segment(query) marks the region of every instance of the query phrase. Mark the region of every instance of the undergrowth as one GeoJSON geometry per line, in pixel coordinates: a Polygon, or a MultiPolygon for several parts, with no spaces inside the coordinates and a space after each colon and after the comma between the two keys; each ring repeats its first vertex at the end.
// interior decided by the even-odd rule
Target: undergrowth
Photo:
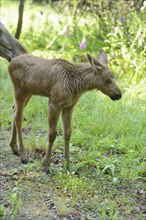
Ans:
{"type": "MultiPolygon", "coordinates": [[[[61,9],[60,14],[56,8],[42,7],[39,5],[32,6],[27,1],[25,13],[29,16],[24,16],[24,28],[21,36],[21,40],[29,51],[39,56],[49,58],[63,58],[77,62],[86,62],[86,51],[91,52],[94,56],[102,46],[109,54],[111,66],[119,83],[123,96],[120,101],[114,102],[99,92],[93,91],[83,95],[75,108],[73,116],[73,131],[70,145],[71,167],[71,173],[66,173],[60,165],[56,166],[52,163],[52,170],[49,178],[40,176],[37,176],[35,182],[40,181],[42,185],[53,189],[52,197],[58,214],[61,216],[66,216],[78,209],[87,212],[92,211],[94,214],[92,218],[88,213],[86,219],[107,219],[112,220],[121,219],[137,219],[136,215],[140,219],[144,219],[143,209],[138,210],[141,201],[136,198],[141,195],[144,189],[145,159],[145,135],[146,131],[145,118],[145,66],[144,54],[145,50],[144,45],[144,10],[131,11],[124,16],[122,13],[119,19],[114,23],[113,16],[109,25],[109,31],[94,24],[100,20],[95,13],[91,20],[91,14],[86,12],[78,21],[78,25],[75,26],[74,13],[68,14],[65,8],[66,15],[61,9]],[[83,49],[79,48],[81,41],[85,38],[87,46],[83,49]]],[[[48,102],[47,98],[37,97],[33,97],[29,103],[25,110],[23,125],[23,130],[26,148],[35,153],[35,149],[45,150],[47,146],[48,127],[47,123],[48,107],[48,102]]],[[[0,94],[1,106],[1,128],[3,132],[10,130],[12,115],[13,91],[7,69],[8,63],[1,58],[1,90],[0,94]]],[[[62,124],[60,119],[58,126],[58,135],[53,148],[53,159],[58,154],[63,154],[63,139],[62,124]]],[[[41,166],[39,161],[26,165],[26,178],[36,171],[36,175],[41,166]]],[[[5,5],[3,1],[2,8],[2,14],[7,21],[5,5]]],[[[13,21],[8,26],[14,34],[13,21]]],[[[103,21],[108,27],[108,17],[104,17],[103,21]]],[[[123,8],[124,1],[121,1],[121,7],[123,8]]],[[[21,189],[24,183],[20,181],[21,189]]],[[[8,11],[12,7],[8,4],[8,11]]],[[[10,16],[14,17],[12,11],[10,16]]],[[[1,212],[5,212],[2,207],[1,212]]],[[[13,190],[11,195],[15,194],[13,190]]],[[[18,201],[22,201],[18,197],[18,201]]]]}

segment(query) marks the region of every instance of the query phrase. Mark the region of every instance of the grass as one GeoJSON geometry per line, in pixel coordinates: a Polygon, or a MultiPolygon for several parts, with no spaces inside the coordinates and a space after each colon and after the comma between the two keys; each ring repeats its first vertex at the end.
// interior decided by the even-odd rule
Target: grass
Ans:
{"type": "MultiPolygon", "coordinates": [[[[134,96],[127,90],[123,91],[123,97],[120,101],[114,102],[107,97],[98,92],[90,92],[82,96],[74,111],[73,118],[73,132],[70,145],[71,151],[71,174],[64,173],[61,167],[53,168],[54,164],[52,164],[52,172],[56,173],[51,178],[51,182],[47,180],[53,189],[53,197],[57,212],[61,216],[65,216],[75,210],[78,206],[87,212],[90,210],[100,219],[122,219],[122,216],[134,215],[136,208],[136,194],[144,189],[145,157],[145,103],[137,94],[134,96]]],[[[25,140],[26,147],[35,152],[35,148],[44,149],[47,147],[47,134],[48,130],[47,121],[47,99],[40,97],[34,97],[27,106],[25,112],[25,119],[23,123],[25,140]]],[[[6,106],[1,112],[1,120],[2,130],[8,129],[11,124],[12,112],[11,105],[13,101],[12,92],[12,86],[6,69],[7,63],[2,60],[1,65],[2,69],[1,74],[2,79],[1,88],[1,106],[6,106]]],[[[58,136],[54,146],[54,152],[59,155],[63,150],[63,137],[61,119],[58,126],[58,136]]],[[[35,172],[35,166],[28,165],[28,172],[35,172]]],[[[143,214],[139,210],[139,214],[143,220],[143,214]]],[[[86,219],[92,219],[90,215],[86,219]]]]}
{"type": "MultiPolygon", "coordinates": [[[[44,175],[41,170],[41,164],[38,158],[22,168],[26,171],[19,175],[19,180],[9,196],[12,204],[12,211],[16,213],[19,208],[21,201],[22,207],[24,202],[21,198],[23,193],[27,189],[31,191],[35,190],[38,185],[42,189],[40,198],[35,197],[36,191],[31,195],[33,200],[37,202],[47,197],[47,193],[50,189],[53,204],[59,217],[66,217],[76,212],[81,213],[84,219],[91,220],[95,219],[106,220],[144,219],[144,198],[145,152],[146,133],[145,98],[144,61],[143,57],[144,51],[140,52],[142,47],[143,35],[138,35],[139,38],[135,38],[138,42],[129,48],[125,44],[126,39],[123,35],[123,26],[119,25],[116,29],[117,33],[106,35],[107,41],[99,42],[96,46],[96,28],[94,27],[94,18],[92,28],[86,33],[82,24],[76,31],[76,36],[72,33],[65,37],[58,34],[64,27],[64,20],[60,23],[52,17],[55,22],[51,22],[47,23],[48,9],[43,6],[44,14],[39,22],[35,14],[40,15],[40,6],[36,5],[36,8],[27,2],[25,12],[30,16],[24,16],[24,31],[21,39],[25,46],[36,55],[44,57],[63,57],[70,60],[84,60],[85,51],[90,51],[94,48],[93,55],[103,43],[109,52],[114,51],[116,55],[112,56],[111,62],[114,72],[116,72],[123,95],[120,101],[114,102],[99,92],[93,91],[83,95],[75,108],[73,116],[73,131],[70,145],[71,167],[71,172],[67,173],[62,169],[63,139],[62,124],[60,119],[58,126],[58,135],[53,147],[53,160],[51,173],[49,177],[44,175]],[[79,51],[78,47],[84,35],[87,37],[87,48],[83,51],[79,51]],[[122,46],[124,56],[121,55],[121,51],[116,47],[120,43],[122,46]],[[47,46],[50,42],[50,39],[54,40],[48,51],[47,46]],[[56,166],[55,162],[56,156],[60,162],[56,166]],[[33,25],[28,25],[31,19],[33,25]],[[46,36],[42,30],[46,30],[46,36]],[[136,54],[135,58],[132,54],[136,54]]],[[[37,149],[43,152],[47,146],[48,126],[47,122],[48,108],[48,99],[41,97],[33,97],[26,108],[24,116],[23,127],[24,141],[27,149],[34,153],[37,149]]],[[[1,122],[2,136],[10,130],[12,117],[13,89],[7,69],[8,63],[1,58],[0,88],[1,122]]],[[[15,18],[17,3],[13,5],[14,10],[11,10],[11,3],[6,6],[3,0],[2,9],[2,15],[6,21],[12,18],[12,23],[17,23],[15,18]],[[10,18],[6,16],[8,10],[10,13],[10,18]]],[[[129,16],[137,16],[136,24],[131,36],[137,36],[134,31],[138,26],[137,34],[144,23],[139,20],[143,17],[135,14],[129,16]]],[[[1,206],[0,211],[4,217],[6,214],[5,206],[1,206]]],[[[55,18],[65,19],[66,17],[58,13],[55,18]]],[[[56,13],[50,9],[50,16],[56,13]]],[[[126,18],[130,25],[131,19],[126,18]]],[[[9,24],[13,34],[14,29],[9,24]]],[[[84,18],[79,21],[84,23],[84,18]]],[[[72,25],[68,31],[72,31],[72,25]]]]}

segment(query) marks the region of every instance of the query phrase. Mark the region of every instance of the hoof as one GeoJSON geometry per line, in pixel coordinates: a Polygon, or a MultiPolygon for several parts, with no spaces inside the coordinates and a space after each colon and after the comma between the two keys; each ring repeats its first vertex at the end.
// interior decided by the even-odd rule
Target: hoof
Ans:
{"type": "Polygon", "coordinates": [[[63,169],[69,172],[70,172],[70,165],[69,161],[68,161],[64,159],[63,162],[63,169]]]}
{"type": "Polygon", "coordinates": [[[12,150],[12,153],[17,156],[19,156],[18,149],[17,145],[12,143],[10,143],[10,146],[12,150]]]}
{"type": "Polygon", "coordinates": [[[50,174],[50,170],[49,169],[50,165],[50,161],[49,163],[45,156],[44,155],[44,157],[42,161],[43,170],[46,174],[50,174]]]}
{"type": "Polygon", "coordinates": [[[23,164],[28,164],[28,159],[25,159],[20,162],[23,164]]]}
{"type": "Polygon", "coordinates": [[[17,156],[19,156],[18,149],[12,149],[12,153],[17,156]]]}
{"type": "Polygon", "coordinates": [[[51,173],[50,172],[49,166],[44,166],[43,164],[43,170],[47,175],[51,173]]]}
{"type": "Polygon", "coordinates": [[[50,173],[49,167],[45,172],[48,176],[50,173]]]}
{"type": "Polygon", "coordinates": [[[24,155],[21,155],[20,158],[20,162],[23,164],[28,164],[28,157],[25,153],[24,155]]]}

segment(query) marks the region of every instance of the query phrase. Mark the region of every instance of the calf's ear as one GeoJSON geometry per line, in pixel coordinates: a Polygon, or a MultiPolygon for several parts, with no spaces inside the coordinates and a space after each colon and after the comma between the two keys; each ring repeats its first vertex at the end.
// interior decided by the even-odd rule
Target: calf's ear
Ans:
{"type": "Polygon", "coordinates": [[[98,60],[93,57],[88,53],[87,52],[87,57],[91,65],[96,67],[97,69],[101,70],[102,69],[102,65],[98,60]]]}
{"type": "Polygon", "coordinates": [[[103,65],[108,65],[108,58],[106,52],[102,49],[100,49],[98,57],[98,61],[103,65]]]}

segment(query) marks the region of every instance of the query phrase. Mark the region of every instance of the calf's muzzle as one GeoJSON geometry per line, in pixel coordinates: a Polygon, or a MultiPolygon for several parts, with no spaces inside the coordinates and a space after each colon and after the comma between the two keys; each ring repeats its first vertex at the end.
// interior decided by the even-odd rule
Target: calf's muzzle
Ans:
{"type": "Polygon", "coordinates": [[[110,97],[113,101],[121,99],[122,95],[120,91],[119,93],[115,93],[110,96],[110,97]]]}

